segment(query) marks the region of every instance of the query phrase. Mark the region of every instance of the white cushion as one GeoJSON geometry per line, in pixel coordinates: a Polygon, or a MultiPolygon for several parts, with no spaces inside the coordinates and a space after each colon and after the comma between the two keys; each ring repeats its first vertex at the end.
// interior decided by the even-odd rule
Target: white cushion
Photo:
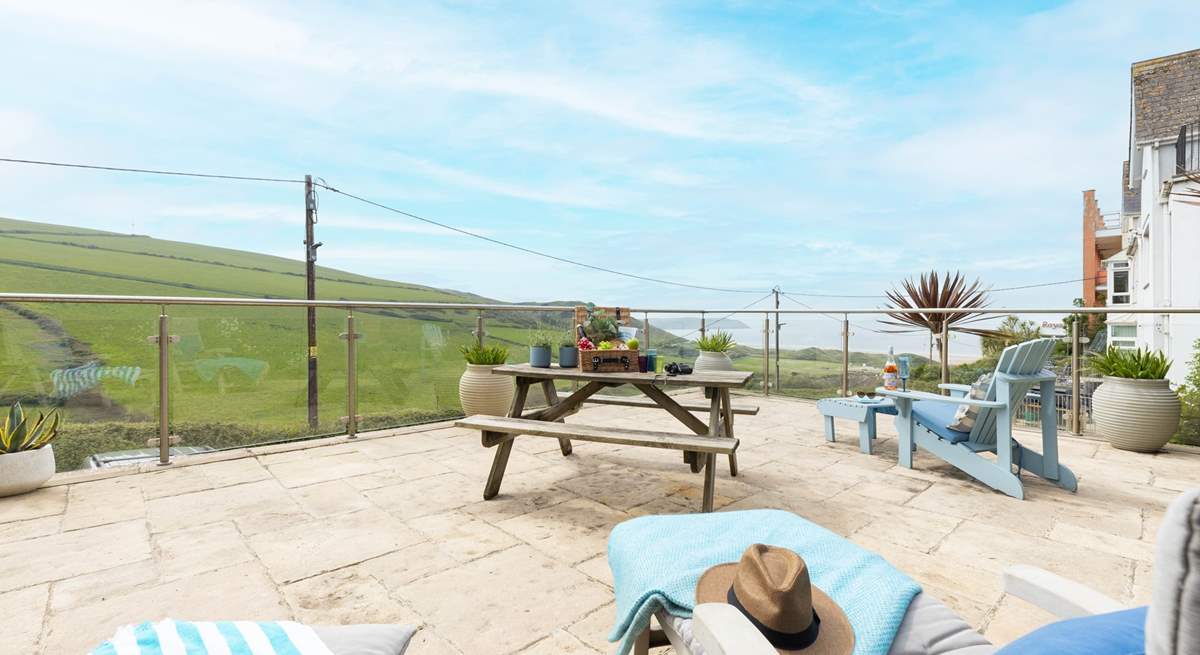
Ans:
{"type": "Polygon", "coordinates": [[[393,624],[359,624],[338,626],[312,626],[313,630],[333,655],[403,655],[416,629],[409,626],[393,624]]]}
{"type": "Polygon", "coordinates": [[[1153,577],[1152,597],[1146,625],[1146,655],[1200,655],[1200,487],[1184,493],[1170,504],[1157,535],[1153,577]]]}

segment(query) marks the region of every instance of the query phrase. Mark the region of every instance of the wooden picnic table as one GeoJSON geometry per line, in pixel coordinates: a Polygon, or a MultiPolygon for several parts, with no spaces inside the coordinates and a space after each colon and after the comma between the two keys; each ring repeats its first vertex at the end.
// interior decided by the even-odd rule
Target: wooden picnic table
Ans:
{"type": "MultiPolygon", "coordinates": [[[[733,434],[733,413],[730,389],[744,387],[753,374],[742,371],[703,371],[687,375],[669,376],[664,374],[629,372],[593,372],[561,367],[538,368],[525,364],[497,366],[492,374],[514,376],[516,385],[514,399],[507,417],[472,416],[459,421],[457,425],[481,429],[484,447],[498,446],[484,494],[486,500],[498,493],[514,438],[519,434],[557,438],[563,455],[571,455],[571,439],[682,450],[693,472],[705,471],[703,511],[712,511],[716,454],[729,455],[731,475],[737,475],[736,440],[733,434]],[[669,413],[690,431],[685,433],[660,432],[562,423],[564,417],[577,411],[588,398],[607,388],[629,384],[646,396],[655,406],[669,413]],[[708,422],[703,421],[665,392],[663,387],[698,387],[709,391],[708,422]],[[526,412],[525,405],[530,388],[539,385],[546,400],[547,407],[526,412]],[[556,380],[569,380],[583,384],[565,398],[560,398],[554,384],[556,380]]],[[[750,413],[748,409],[739,408],[739,413],[750,413]]]]}

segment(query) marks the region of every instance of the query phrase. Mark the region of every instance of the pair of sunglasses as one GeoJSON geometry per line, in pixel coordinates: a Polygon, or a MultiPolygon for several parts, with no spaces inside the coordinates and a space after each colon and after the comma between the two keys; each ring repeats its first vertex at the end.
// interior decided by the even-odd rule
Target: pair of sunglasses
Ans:
{"type": "Polygon", "coordinates": [[[857,391],[856,393],[857,397],[862,398],[874,399],[878,395],[873,391],[857,391]]]}

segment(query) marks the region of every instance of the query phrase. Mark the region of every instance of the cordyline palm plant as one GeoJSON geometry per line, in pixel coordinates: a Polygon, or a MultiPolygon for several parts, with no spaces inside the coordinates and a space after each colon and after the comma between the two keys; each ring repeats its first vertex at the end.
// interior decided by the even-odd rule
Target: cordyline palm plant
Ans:
{"type": "Polygon", "coordinates": [[[942,340],[943,330],[994,338],[1002,336],[1000,332],[989,329],[972,327],[968,324],[987,319],[985,315],[969,311],[946,313],[920,312],[921,308],[947,308],[982,309],[988,306],[987,292],[978,279],[969,284],[960,272],[946,273],[943,278],[934,270],[927,274],[922,273],[918,282],[908,278],[901,283],[901,290],[893,289],[886,292],[890,307],[900,311],[889,311],[888,316],[893,320],[879,320],[885,325],[902,327],[908,329],[890,329],[885,332],[902,333],[917,330],[928,330],[936,341],[942,362],[942,382],[949,382],[949,370],[946,346],[942,340]]]}

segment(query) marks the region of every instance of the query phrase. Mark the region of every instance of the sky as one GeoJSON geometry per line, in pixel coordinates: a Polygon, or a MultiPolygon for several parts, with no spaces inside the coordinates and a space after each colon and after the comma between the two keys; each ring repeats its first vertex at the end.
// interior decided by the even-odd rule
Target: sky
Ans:
{"type": "MultiPolygon", "coordinates": [[[[803,294],[876,295],[921,271],[956,269],[997,288],[1081,278],[1081,190],[1095,188],[1103,210],[1119,208],[1120,167],[1127,149],[1130,63],[1199,46],[1200,2],[912,2],[446,3],[176,2],[53,3],[0,0],[0,56],[7,64],[0,101],[0,157],[293,178],[311,174],[347,192],[520,246],[653,278],[741,292],[703,291],[607,274],[510,250],[324,192],[319,199],[320,264],[369,275],[477,293],[504,301],[584,300],[625,306],[735,308],[751,304],[777,285],[790,294],[783,306],[876,307],[882,298],[822,298],[803,294]]],[[[0,215],[302,257],[303,197],[296,185],[179,179],[0,164],[0,215]]],[[[993,294],[996,307],[1066,306],[1081,292],[1079,283],[993,294]]],[[[822,317],[796,318],[784,341],[828,345],[837,341],[837,323],[822,317]]],[[[865,318],[855,337],[874,348],[891,342],[865,318]]]]}

